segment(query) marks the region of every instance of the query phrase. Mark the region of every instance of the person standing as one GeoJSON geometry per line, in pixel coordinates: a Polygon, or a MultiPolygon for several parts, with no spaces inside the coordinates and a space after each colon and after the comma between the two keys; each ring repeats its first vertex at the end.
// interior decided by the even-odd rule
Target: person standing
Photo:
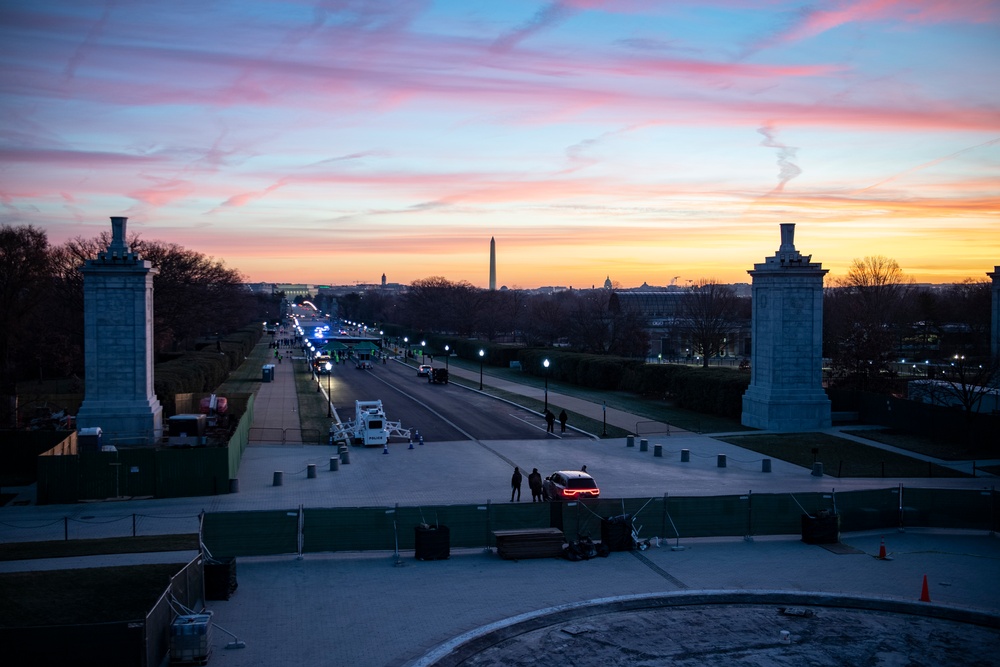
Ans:
{"type": "Polygon", "coordinates": [[[537,468],[533,468],[533,471],[529,474],[528,479],[529,487],[532,494],[532,502],[542,502],[542,478],[537,468]]]}
{"type": "Polygon", "coordinates": [[[565,433],[566,429],[566,425],[568,420],[568,415],[564,409],[560,412],[559,419],[561,427],[561,433],[565,433]]]}
{"type": "Polygon", "coordinates": [[[554,433],[554,428],[555,416],[550,410],[546,410],[545,415],[547,426],[547,433],[554,433]]]}
{"type": "Polygon", "coordinates": [[[513,502],[516,494],[518,502],[520,501],[520,494],[522,479],[522,475],[518,467],[515,467],[511,480],[512,493],[511,496],[511,502],[513,502]]]}

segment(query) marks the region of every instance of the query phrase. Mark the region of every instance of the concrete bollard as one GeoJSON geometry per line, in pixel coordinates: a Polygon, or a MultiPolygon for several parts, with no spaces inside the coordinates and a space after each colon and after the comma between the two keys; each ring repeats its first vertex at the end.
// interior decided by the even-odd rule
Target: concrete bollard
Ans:
{"type": "Polygon", "coordinates": [[[762,466],[761,473],[771,473],[771,459],[766,458],[762,460],[762,466]]]}
{"type": "Polygon", "coordinates": [[[317,475],[316,464],[307,464],[307,479],[314,479],[317,475]]]}
{"type": "Polygon", "coordinates": [[[330,457],[330,471],[338,471],[339,469],[340,460],[339,456],[335,457],[330,457]]]}
{"type": "Polygon", "coordinates": [[[821,477],[824,475],[823,464],[822,462],[814,462],[811,474],[813,476],[821,477]]]}
{"type": "Polygon", "coordinates": [[[681,452],[681,462],[689,462],[690,460],[690,450],[688,449],[682,449],[681,452]]]}
{"type": "Polygon", "coordinates": [[[648,441],[646,438],[642,438],[641,440],[640,438],[640,445],[639,450],[640,452],[644,452],[648,451],[648,441]]]}
{"type": "Polygon", "coordinates": [[[656,444],[654,445],[654,449],[653,456],[656,457],[662,457],[662,445],[660,444],[656,444]]]}
{"type": "Polygon", "coordinates": [[[239,493],[239,478],[233,478],[229,480],[229,493],[239,493]]]}
{"type": "Polygon", "coordinates": [[[277,487],[283,485],[283,471],[274,471],[273,476],[273,486],[277,487]]]}
{"type": "Polygon", "coordinates": [[[626,447],[634,447],[635,445],[635,439],[634,435],[628,435],[626,439],[626,447]]]}
{"type": "Polygon", "coordinates": [[[350,455],[349,450],[345,449],[340,455],[341,463],[345,465],[350,464],[350,455]]]}
{"type": "Polygon", "coordinates": [[[720,453],[717,457],[717,467],[722,468],[727,467],[727,462],[726,455],[720,453]]]}

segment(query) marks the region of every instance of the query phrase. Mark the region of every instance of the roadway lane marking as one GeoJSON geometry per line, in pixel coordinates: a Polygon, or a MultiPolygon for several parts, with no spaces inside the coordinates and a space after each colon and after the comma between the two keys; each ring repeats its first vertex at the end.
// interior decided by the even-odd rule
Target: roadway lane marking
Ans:
{"type": "MultiPolygon", "coordinates": [[[[513,414],[507,413],[510,417],[534,428],[538,430],[543,430],[542,427],[532,422],[513,414]]],[[[562,439],[562,437],[553,433],[549,435],[551,435],[557,438],[562,439]]]]}
{"type": "Polygon", "coordinates": [[[468,433],[456,424],[446,418],[434,409],[411,394],[398,387],[391,384],[374,373],[369,373],[372,377],[385,385],[410,399],[427,410],[452,427],[469,440],[478,441],[473,435],[468,433]]]}

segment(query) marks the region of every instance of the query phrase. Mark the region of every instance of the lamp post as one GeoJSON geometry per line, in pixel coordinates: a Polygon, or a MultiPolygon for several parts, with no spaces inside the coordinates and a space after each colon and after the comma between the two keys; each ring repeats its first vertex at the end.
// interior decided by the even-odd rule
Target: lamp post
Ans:
{"type": "Polygon", "coordinates": [[[445,348],[446,358],[446,371],[449,367],[450,347],[449,345],[445,345],[444,350],[445,348]]]}
{"type": "Polygon", "coordinates": [[[480,384],[479,389],[483,391],[483,363],[485,352],[483,349],[479,349],[480,365],[480,384]]]}
{"type": "Polygon", "coordinates": [[[408,362],[409,354],[409,338],[404,336],[404,362],[408,362]]]}
{"type": "Polygon", "coordinates": [[[421,344],[421,364],[425,363],[425,353],[426,341],[422,339],[421,344]]]}
{"type": "Polygon", "coordinates": [[[545,379],[545,394],[544,392],[545,400],[545,404],[544,411],[548,412],[547,411],[548,389],[548,369],[550,365],[550,361],[546,358],[543,362],[543,365],[545,369],[544,373],[545,379]]]}
{"type": "Polygon", "coordinates": [[[330,395],[330,377],[332,374],[332,363],[328,361],[325,366],[327,373],[327,388],[328,410],[328,418],[332,418],[332,398],[330,395]]]}

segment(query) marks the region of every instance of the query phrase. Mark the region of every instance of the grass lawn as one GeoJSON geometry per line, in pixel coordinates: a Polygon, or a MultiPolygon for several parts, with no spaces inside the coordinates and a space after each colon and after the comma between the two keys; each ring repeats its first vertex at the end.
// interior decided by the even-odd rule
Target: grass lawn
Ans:
{"type": "Polygon", "coordinates": [[[180,564],[159,564],[153,565],[10,573],[0,574],[0,626],[10,628],[137,620],[143,619],[169,585],[170,579],[184,566],[180,564]]]}
{"type": "Polygon", "coordinates": [[[78,539],[64,541],[18,542],[0,544],[0,561],[23,560],[42,558],[58,558],[110,554],[140,553],[199,550],[198,534],[178,534],[128,537],[122,538],[78,539]]]}
{"type": "MultiPolygon", "coordinates": [[[[324,391],[317,391],[317,382],[313,377],[307,362],[303,360],[295,360],[295,383],[299,406],[299,419],[304,444],[327,444],[328,440],[329,427],[333,419],[327,417],[329,408],[324,391]]],[[[325,378],[321,377],[320,382],[322,389],[326,388],[325,378]]]]}
{"type": "Polygon", "coordinates": [[[954,477],[968,477],[964,473],[909,457],[869,446],[850,440],[822,433],[802,433],[798,434],[770,434],[727,436],[719,439],[762,454],[811,469],[815,460],[823,463],[825,474],[835,477],[868,478],[889,477],[903,478],[954,477]]]}
{"type": "Polygon", "coordinates": [[[245,360],[238,368],[231,371],[229,377],[216,390],[217,395],[224,395],[232,393],[255,393],[262,382],[262,366],[273,362],[273,349],[268,347],[269,337],[265,336],[258,342],[245,360]]]}
{"type": "Polygon", "coordinates": [[[989,452],[982,451],[982,449],[901,432],[890,429],[870,429],[848,430],[844,429],[845,433],[939,459],[954,461],[983,459],[1000,457],[1000,450],[989,452]]]}

